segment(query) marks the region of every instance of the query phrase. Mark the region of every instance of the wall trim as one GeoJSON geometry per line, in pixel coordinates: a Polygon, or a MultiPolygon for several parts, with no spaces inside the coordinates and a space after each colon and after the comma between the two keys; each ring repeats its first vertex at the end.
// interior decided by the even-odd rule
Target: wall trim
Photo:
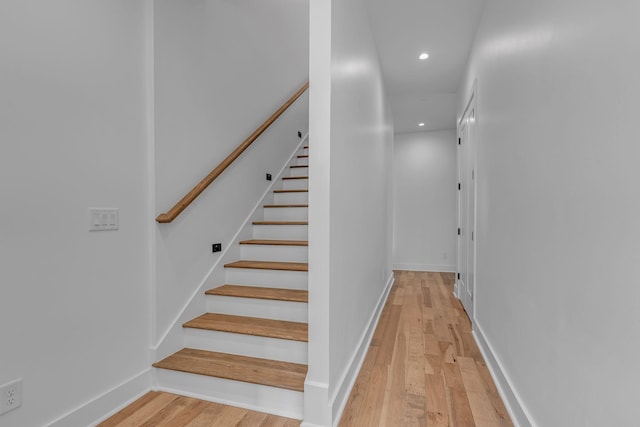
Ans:
{"type": "MultiPolygon", "coordinates": [[[[334,394],[331,396],[329,404],[333,415],[332,425],[337,426],[340,420],[367,353],[374,333],[379,321],[382,310],[384,307],[391,289],[395,280],[393,271],[389,276],[385,286],[366,326],[350,361],[336,386],[334,394]]],[[[309,423],[304,426],[311,426],[309,423]]]]}
{"type": "Polygon", "coordinates": [[[51,427],[94,426],[110,417],[142,396],[151,390],[152,376],[152,368],[148,368],[142,372],[126,380],[122,383],[101,394],[63,415],[47,426],[51,427]]]}
{"type": "MultiPolygon", "coordinates": [[[[155,182],[156,177],[155,158],[155,43],[154,0],[145,0],[144,4],[145,10],[145,75],[146,85],[145,89],[146,127],[147,178],[147,218],[155,218],[156,191],[155,182]]],[[[157,317],[156,308],[156,257],[157,245],[155,221],[148,221],[147,230],[148,235],[147,240],[149,245],[147,253],[148,259],[148,269],[149,317],[148,321],[149,333],[149,347],[154,343],[157,326],[156,321],[157,317]]],[[[153,353],[148,351],[148,364],[153,363],[153,353]]]]}
{"type": "Polygon", "coordinates": [[[448,265],[426,264],[410,264],[394,263],[393,268],[395,270],[417,271],[432,272],[443,272],[452,273],[456,272],[456,265],[448,265]]]}
{"type": "Polygon", "coordinates": [[[518,427],[535,427],[536,425],[533,420],[522,399],[512,384],[513,384],[505,370],[502,363],[496,354],[478,322],[476,320],[473,335],[498,389],[500,395],[515,426],[518,427]]]}
{"type": "Polygon", "coordinates": [[[329,403],[329,387],[327,383],[306,379],[304,388],[305,398],[304,418],[300,427],[326,427],[330,425],[330,411],[331,407],[329,403]]]}

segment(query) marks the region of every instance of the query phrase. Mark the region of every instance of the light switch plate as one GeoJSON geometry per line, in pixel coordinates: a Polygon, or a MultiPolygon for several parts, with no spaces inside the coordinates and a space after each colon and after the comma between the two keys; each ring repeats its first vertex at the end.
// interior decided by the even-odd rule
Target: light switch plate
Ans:
{"type": "Polygon", "coordinates": [[[115,208],[89,208],[89,231],[98,231],[119,230],[119,209],[115,208]]]}

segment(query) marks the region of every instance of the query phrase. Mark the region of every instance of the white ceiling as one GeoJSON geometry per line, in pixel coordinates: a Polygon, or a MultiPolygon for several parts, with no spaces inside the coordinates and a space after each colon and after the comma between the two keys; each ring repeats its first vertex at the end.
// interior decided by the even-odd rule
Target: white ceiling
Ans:
{"type": "Polygon", "coordinates": [[[456,93],[463,75],[477,26],[484,4],[484,0],[366,0],[381,61],[386,87],[393,113],[396,133],[449,129],[455,128],[456,114],[456,93]],[[422,61],[417,58],[421,52],[429,52],[430,58],[422,61]],[[417,126],[424,121],[425,127],[417,126]]]}

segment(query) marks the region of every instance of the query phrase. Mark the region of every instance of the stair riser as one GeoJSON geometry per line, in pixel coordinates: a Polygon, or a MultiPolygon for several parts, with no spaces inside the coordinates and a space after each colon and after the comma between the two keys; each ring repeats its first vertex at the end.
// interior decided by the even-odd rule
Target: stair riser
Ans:
{"type": "Polygon", "coordinates": [[[307,343],[303,342],[249,335],[215,331],[203,330],[191,328],[184,328],[184,339],[185,347],[203,350],[234,354],[267,359],[278,360],[287,362],[307,364],[307,343]]]}
{"type": "Polygon", "coordinates": [[[305,168],[290,168],[290,171],[289,176],[308,176],[309,168],[307,167],[303,167],[305,168]]]}
{"type": "MultiPolygon", "coordinates": [[[[297,156],[293,163],[293,165],[304,165],[308,166],[309,164],[309,158],[297,158],[297,156]]],[[[304,153],[304,155],[309,155],[306,153],[304,153]]]]}
{"type": "Polygon", "coordinates": [[[274,193],[274,204],[308,204],[308,192],[303,192],[301,193],[274,193]]]}
{"type": "Polygon", "coordinates": [[[267,221],[306,221],[308,217],[308,208],[299,208],[264,208],[264,219],[267,221]]]}
{"type": "Polygon", "coordinates": [[[264,245],[241,245],[241,249],[242,259],[268,261],[295,262],[307,262],[308,258],[308,246],[286,246],[264,245]]]}
{"type": "Polygon", "coordinates": [[[291,179],[289,180],[282,180],[282,189],[288,190],[295,189],[308,189],[308,179],[291,179]]]}
{"type": "Polygon", "coordinates": [[[308,226],[304,225],[253,225],[253,239],[273,239],[296,240],[308,240],[308,226]]]}
{"type": "Polygon", "coordinates": [[[159,390],[190,396],[221,403],[228,405],[241,407],[282,416],[299,419],[303,419],[303,393],[289,390],[193,374],[156,368],[156,374],[159,390]]]}
{"type": "Polygon", "coordinates": [[[292,271],[266,270],[235,268],[225,268],[226,283],[233,284],[238,284],[250,286],[267,287],[290,289],[307,290],[308,276],[308,272],[292,271]]]}
{"type": "Polygon", "coordinates": [[[214,313],[272,319],[307,323],[308,319],[308,308],[306,303],[286,301],[224,296],[214,295],[207,295],[207,312],[214,313]]]}

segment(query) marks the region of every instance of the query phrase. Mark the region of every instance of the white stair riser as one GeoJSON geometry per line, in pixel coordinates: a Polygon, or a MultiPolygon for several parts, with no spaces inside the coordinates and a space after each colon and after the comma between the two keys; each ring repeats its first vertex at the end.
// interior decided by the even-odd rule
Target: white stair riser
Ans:
{"type": "Polygon", "coordinates": [[[215,313],[280,320],[308,323],[308,308],[306,303],[252,298],[235,297],[214,295],[207,295],[207,311],[211,313],[215,313]]]}
{"type": "Polygon", "coordinates": [[[185,347],[218,352],[296,363],[307,364],[307,343],[303,342],[223,332],[184,328],[184,341],[185,347]]]}
{"type": "Polygon", "coordinates": [[[301,168],[292,168],[288,169],[290,170],[289,176],[308,176],[309,169],[308,167],[305,167],[301,168]]]}
{"type": "MultiPolygon", "coordinates": [[[[309,165],[309,158],[297,158],[297,156],[294,160],[293,165],[309,165]]],[[[306,155],[308,154],[303,154],[306,155]]]]}
{"type": "Polygon", "coordinates": [[[250,286],[269,287],[288,289],[292,289],[307,290],[308,284],[308,272],[292,271],[268,270],[236,268],[225,268],[226,283],[233,284],[237,284],[250,286]]]}
{"type": "Polygon", "coordinates": [[[242,259],[251,260],[290,262],[307,262],[308,258],[308,246],[288,246],[266,245],[241,245],[241,255],[242,259]]]}
{"type": "Polygon", "coordinates": [[[253,238],[258,239],[274,239],[297,240],[308,240],[308,226],[304,225],[253,225],[253,238]]]}
{"type": "Polygon", "coordinates": [[[294,207],[290,208],[289,207],[285,208],[264,208],[264,219],[267,221],[307,221],[308,215],[308,208],[304,207],[294,207]]]}
{"type": "Polygon", "coordinates": [[[308,204],[308,192],[296,192],[294,193],[274,193],[274,204],[308,204]]]}
{"type": "Polygon", "coordinates": [[[242,407],[281,416],[299,419],[303,419],[303,393],[289,390],[200,375],[162,369],[156,369],[156,376],[159,390],[190,396],[234,406],[242,407]]]}
{"type": "Polygon", "coordinates": [[[294,179],[284,180],[283,178],[282,183],[282,189],[288,190],[293,189],[308,189],[308,179],[294,179]]]}

